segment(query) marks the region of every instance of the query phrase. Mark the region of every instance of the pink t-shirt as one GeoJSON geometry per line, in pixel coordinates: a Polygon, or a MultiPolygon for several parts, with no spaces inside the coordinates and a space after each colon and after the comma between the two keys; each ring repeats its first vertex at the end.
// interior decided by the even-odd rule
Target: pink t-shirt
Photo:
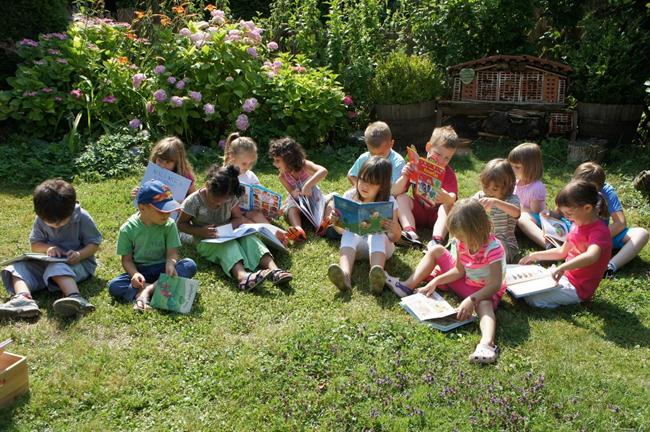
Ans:
{"type": "Polygon", "coordinates": [[[567,236],[567,243],[571,244],[566,260],[568,262],[586,251],[589,246],[593,244],[600,246],[601,250],[601,254],[596,262],[588,266],[577,269],[567,270],[565,274],[567,278],[575,288],[580,299],[584,301],[590,299],[595,292],[607,267],[608,262],[611,257],[612,241],[609,230],[605,222],[599,219],[589,224],[580,226],[574,223],[571,228],[567,236]]]}
{"type": "Polygon", "coordinates": [[[542,210],[545,206],[546,194],[547,194],[545,186],[539,179],[535,181],[522,186],[518,180],[515,186],[514,192],[518,197],[522,208],[530,209],[532,201],[542,201],[542,210]]]}
{"type": "Polygon", "coordinates": [[[458,254],[458,258],[465,269],[465,283],[470,286],[476,287],[476,291],[482,288],[486,285],[489,274],[489,265],[495,262],[500,262],[502,269],[502,286],[498,293],[502,295],[506,288],[505,284],[506,264],[505,251],[502,245],[493,234],[490,234],[488,242],[479,249],[476,253],[472,254],[463,242],[455,241],[458,254]]]}

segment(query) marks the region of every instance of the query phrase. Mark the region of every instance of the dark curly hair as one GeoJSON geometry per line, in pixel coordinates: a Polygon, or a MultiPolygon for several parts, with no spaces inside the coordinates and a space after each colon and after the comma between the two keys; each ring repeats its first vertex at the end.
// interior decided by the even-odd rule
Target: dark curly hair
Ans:
{"type": "Polygon", "coordinates": [[[213,196],[219,197],[224,196],[230,197],[231,196],[239,197],[243,194],[244,189],[240,184],[238,178],[239,174],[239,170],[235,165],[220,166],[215,164],[210,167],[207,175],[208,179],[206,185],[208,192],[213,196]]]}
{"type": "Polygon", "coordinates": [[[286,165],[288,169],[294,172],[299,171],[303,168],[306,156],[305,151],[302,146],[291,137],[282,137],[284,138],[275,139],[270,142],[269,151],[269,156],[272,158],[278,157],[282,159],[286,165]]]}
{"type": "Polygon", "coordinates": [[[44,181],[35,188],[33,195],[34,212],[44,221],[54,223],[60,222],[72,215],[76,205],[76,192],[73,186],[64,180],[58,179],[44,181]]]}

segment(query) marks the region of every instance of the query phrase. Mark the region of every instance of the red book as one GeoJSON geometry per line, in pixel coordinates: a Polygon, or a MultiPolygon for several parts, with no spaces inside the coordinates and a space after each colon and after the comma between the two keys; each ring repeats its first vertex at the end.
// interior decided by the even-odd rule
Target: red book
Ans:
{"type": "Polygon", "coordinates": [[[415,169],[411,175],[409,180],[415,185],[414,194],[428,205],[433,206],[437,204],[436,199],[438,192],[441,188],[445,172],[445,168],[440,165],[435,159],[430,159],[419,157],[415,148],[411,146],[407,148],[407,156],[409,161],[415,165],[415,169]]]}

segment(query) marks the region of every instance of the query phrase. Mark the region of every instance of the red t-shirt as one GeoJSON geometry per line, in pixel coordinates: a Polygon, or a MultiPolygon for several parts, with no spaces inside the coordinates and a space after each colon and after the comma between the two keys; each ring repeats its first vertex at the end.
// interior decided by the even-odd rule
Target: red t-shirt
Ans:
{"type": "Polygon", "coordinates": [[[577,269],[567,270],[565,274],[567,278],[576,289],[578,296],[582,301],[589,300],[594,294],[600,282],[607,267],[608,262],[611,257],[612,243],[611,235],[607,226],[602,220],[598,220],[586,225],[578,226],[575,222],[567,236],[567,242],[571,245],[566,260],[567,262],[586,251],[589,246],[593,244],[598,245],[601,249],[601,253],[597,261],[589,266],[577,269]]]}
{"type": "MultiPolygon", "coordinates": [[[[453,169],[450,165],[446,165],[444,175],[441,187],[443,189],[449,193],[453,193],[458,195],[458,186],[457,179],[455,173],[453,169]]],[[[427,203],[418,197],[417,192],[417,188],[413,183],[412,187],[414,200],[415,198],[421,206],[428,208],[430,207],[427,203]]]]}

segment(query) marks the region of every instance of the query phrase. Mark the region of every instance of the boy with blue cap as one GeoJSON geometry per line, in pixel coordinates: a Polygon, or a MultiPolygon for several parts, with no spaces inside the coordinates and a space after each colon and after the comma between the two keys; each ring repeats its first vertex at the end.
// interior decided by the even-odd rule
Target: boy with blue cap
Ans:
{"type": "Polygon", "coordinates": [[[117,244],[117,254],[122,257],[122,267],[127,271],[109,282],[109,292],[112,296],[129,301],[135,301],[134,309],[141,311],[150,309],[149,303],[157,280],[162,273],[191,279],[196,274],[196,263],[188,257],[179,261],[177,249],[181,244],[176,224],[170,217],[171,213],[179,210],[182,205],[173,199],[170,187],[157,180],[150,180],[140,187],[136,200],[139,211],[130,217],[120,228],[117,244]]]}

